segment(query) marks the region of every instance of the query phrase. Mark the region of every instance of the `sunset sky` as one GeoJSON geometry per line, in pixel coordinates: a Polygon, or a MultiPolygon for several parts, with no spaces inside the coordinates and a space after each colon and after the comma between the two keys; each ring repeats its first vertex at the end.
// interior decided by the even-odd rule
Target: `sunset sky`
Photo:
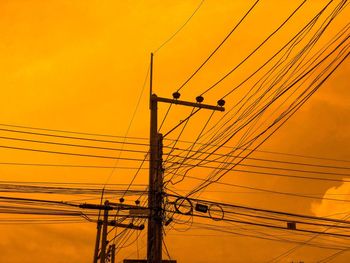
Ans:
{"type": "MultiPolygon", "coordinates": [[[[150,53],[154,52],[153,92],[160,96],[170,98],[221,42],[256,1],[203,0],[133,0],[78,1],[68,0],[1,0],[0,5],[0,85],[2,93],[0,107],[0,160],[1,184],[12,183],[44,182],[69,183],[78,182],[100,184],[129,184],[141,162],[53,154],[17,149],[24,148],[143,159],[146,154],[103,150],[85,149],[12,140],[7,137],[77,143],[72,141],[11,132],[5,129],[41,132],[27,127],[132,137],[124,141],[148,143],[149,131],[149,75],[150,53]],[[30,163],[90,165],[116,167],[101,169],[19,165],[10,165],[4,163],[30,163]]],[[[249,157],[315,164],[314,176],[335,171],[321,166],[340,166],[345,168],[339,171],[338,182],[296,179],[285,177],[230,171],[219,181],[244,187],[235,187],[222,184],[213,184],[194,197],[233,204],[315,216],[330,216],[345,219],[350,215],[349,203],[330,200],[326,198],[350,200],[350,183],[340,180],[350,176],[350,94],[349,85],[350,67],[349,60],[345,60],[312,97],[279,129],[249,157]],[[319,197],[314,199],[254,190],[248,187],[319,197]]],[[[10,222],[22,216],[0,213],[0,262],[16,263],[45,262],[55,263],[92,261],[96,230],[96,223],[33,224],[10,222]]],[[[166,230],[165,242],[171,258],[180,263],[231,262],[268,262],[297,245],[293,243],[279,242],[210,230],[194,225],[173,223],[166,230]]],[[[261,0],[208,62],[180,91],[182,100],[192,101],[240,62],[277,28],[303,1],[261,0]]],[[[324,0],[307,0],[290,20],[253,55],[227,78],[204,95],[204,102],[213,105],[275,53],[330,1],[324,0]]],[[[345,44],[349,45],[349,25],[350,9],[347,5],[332,22],[308,55],[312,56],[346,26],[345,44]]],[[[318,262],[338,251],[304,245],[277,262],[318,262]]],[[[145,258],[146,230],[129,236],[130,246],[118,250],[117,263],[126,258],[145,258]]],[[[25,197],[54,200],[99,202],[99,196],[16,193],[2,192],[0,196],[25,197]]],[[[180,139],[193,142],[212,112],[202,111],[190,120],[180,139]]],[[[195,167],[184,181],[169,188],[184,195],[199,183],[189,176],[206,179],[210,171],[195,167]]],[[[161,130],[164,134],[191,113],[191,108],[172,106],[161,130]]],[[[251,227],[237,224],[239,233],[265,236],[269,234],[288,239],[293,235],[289,232],[279,232],[255,226],[251,227]]],[[[226,113],[262,75],[270,73],[267,68],[235,93],[226,96],[226,113]]],[[[289,105],[287,99],[285,105],[273,108],[256,123],[257,127],[268,125],[289,105]]],[[[148,184],[147,169],[142,169],[133,184],[148,184]]],[[[214,131],[219,128],[213,124],[222,120],[224,113],[215,113],[210,121],[214,131]]],[[[349,262],[350,253],[344,252],[331,262],[349,262]]],[[[159,125],[166,114],[169,105],[161,104],[159,108],[159,125]]],[[[87,136],[45,131],[49,133],[112,140],[116,137],[87,136]]],[[[221,222],[193,218],[200,223],[215,225],[225,229],[221,222]]],[[[332,1],[322,18],[326,19],[335,6],[344,1],[332,1]]],[[[234,137],[226,146],[233,148],[237,146],[241,137],[234,137]]],[[[78,142],[86,145],[117,147],[113,144],[78,142]]],[[[326,65],[317,71],[303,85],[311,83],[326,65]]],[[[179,130],[168,135],[167,139],[177,139],[180,134],[179,130]]],[[[273,171],[298,176],[304,173],[273,171]]],[[[124,149],[140,149],[135,146],[124,144],[124,149]]],[[[294,165],[284,164],[283,169],[296,169],[294,165]]],[[[135,197],[125,196],[126,202],[133,203],[135,197]]],[[[247,165],[262,164],[247,159],[247,165]]],[[[190,145],[182,142],[178,147],[186,148],[190,145]]],[[[118,200],[120,196],[109,196],[110,200],[118,200]]],[[[221,147],[217,153],[228,154],[221,147]]],[[[321,237],[315,237],[318,242],[326,241],[321,237]]],[[[349,238],[343,244],[350,248],[349,238]]],[[[290,96],[292,100],[301,90],[290,96]]],[[[164,142],[171,147],[171,141],[164,142]]],[[[315,26],[321,26],[322,20],[315,26]]]]}

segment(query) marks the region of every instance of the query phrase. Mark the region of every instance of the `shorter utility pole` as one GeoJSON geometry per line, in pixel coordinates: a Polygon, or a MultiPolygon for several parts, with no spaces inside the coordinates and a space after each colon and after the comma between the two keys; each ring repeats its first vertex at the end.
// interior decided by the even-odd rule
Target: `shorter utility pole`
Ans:
{"type": "Polygon", "coordinates": [[[125,223],[120,223],[116,220],[109,220],[109,211],[114,210],[123,210],[130,211],[136,208],[143,210],[147,210],[147,208],[131,205],[127,205],[110,202],[106,200],[103,205],[89,204],[82,204],[78,206],[81,208],[88,209],[92,209],[103,210],[103,220],[97,219],[97,230],[95,248],[94,254],[93,263],[100,263],[115,262],[115,254],[116,248],[115,244],[108,245],[109,241],[107,240],[108,230],[108,226],[125,228],[137,230],[143,230],[145,225],[135,225],[132,223],[127,224],[125,223]]]}

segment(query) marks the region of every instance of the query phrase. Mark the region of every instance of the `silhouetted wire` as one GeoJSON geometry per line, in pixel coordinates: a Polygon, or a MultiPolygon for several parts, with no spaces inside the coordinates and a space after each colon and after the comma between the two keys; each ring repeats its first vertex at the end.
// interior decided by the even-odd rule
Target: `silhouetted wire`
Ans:
{"type": "MultiPolygon", "coordinates": [[[[0,183],[0,192],[7,192],[7,193],[11,192],[32,193],[36,193],[59,194],[71,194],[69,195],[78,194],[87,194],[92,195],[96,194],[100,195],[101,188],[81,187],[62,187],[42,185],[14,184],[8,184],[0,183]]],[[[145,192],[144,190],[126,189],[128,190],[122,189],[105,188],[105,194],[115,194],[128,193],[128,195],[134,194],[139,194],[145,192]]]]}
{"type": "MultiPolygon", "coordinates": [[[[346,57],[344,57],[342,61],[344,61],[346,57]]],[[[340,65],[339,63],[338,66],[340,65]]],[[[325,81],[324,79],[323,81],[325,81]]],[[[335,70],[335,69],[334,68],[334,70],[335,70]]],[[[330,72],[330,74],[331,74],[331,73],[330,72]]],[[[328,76],[329,78],[329,75],[328,76]]],[[[322,82],[321,83],[322,85],[322,82]]],[[[318,86],[319,86],[319,85],[318,84],[318,86]]],[[[305,101],[304,100],[304,102],[305,102],[305,101]]],[[[302,104],[301,103],[301,105],[302,105],[302,104]]]]}
{"type": "Polygon", "coordinates": [[[169,260],[171,260],[171,257],[169,252],[165,241],[164,238],[162,240],[163,246],[167,255],[169,260]]]}
{"type": "MultiPolygon", "coordinates": [[[[72,185],[89,186],[94,186],[99,187],[100,190],[100,186],[104,184],[100,183],[96,183],[82,182],[62,182],[42,181],[16,181],[10,180],[12,181],[0,181],[0,184],[6,183],[7,184],[15,184],[19,183],[24,184],[43,184],[44,186],[51,185],[72,185]]],[[[109,183],[108,186],[125,186],[129,184],[119,183],[112,183],[114,184],[109,183]]],[[[134,184],[134,186],[145,186],[148,184],[134,184]]]]}
{"type": "MultiPolygon", "coordinates": [[[[177,141],[176,139],[173,144],[169,153],[170,155],[175,149],[176,145],[178,141],[182,135],[187,126],[190,119],[193,115],[199,111],[199,109],[195,110],[195,108],[193,107],[191,112],[190,115],[183,120],[177,125],[164,135],[163,137],[165,137],[170,133],[174,131],[175,129],[183,124],[182,128],[180,132],[177,137],[177,141]]],[[[168,158],[169,158],[169,156],[168,154],[164,162],[165,163],[166,163],[168,158]]]]}
{"type": "MultiPolygon", "coordinates": [[[[129,247],[136,242],[136,241],[139,237],[142,232],[143,231],[138,231],[134,240],[130,240],[130,239],[132,235],[136,230],[133,230],[127,229],[125,233],[126,233],[119,242],[120,243],[116,243],[118,249],[120,252],[120,249],[124,248],[129,247]],[[128,240],[129,242],[130,241],[128,244],[126,244],[128,240]]],[[[142,220],[137,220],[136,224],[137,223],[141,223],[145,221],[144,219],[142,220]]]]}
{"type": "Polygon", "coordinates": [[[173,104],[171,103],[170,103],[165,115],[158,129],[158,133],[160,133],[161,129],[162,128],[164,123],[167,118],[171,108],[173,104]]]}
{"type": "MultiPolygon", "coordinates": [[[[306,98],[308,99],[330,76],[345,60],[347,58],[348,54],[347,54],[327,76],[315,87],[317,88],[313,90],[306,98]]],[[[293,108],[294,112],[287,118],[281,123],[284,124],[286,120],[287,120],[296,112],[295,109],[297,109],[301,107],[306,101],[305,99],[301,102],[303,103],[299,103],[298,106],[293,108]]],[[[260,136],[281,120],[280,118],[277,122],[275,122],[266,129],[265,130],[265,131],[255,138],[261,137],[260,136]]],[[[256,148],[258,147],[272,135],[276,130],[268,136],[268,137],[264,139],[262,143],[259,144],[256,148]]],[[[225,174],[229,171],[225,171],[220,177],[219,175],[219,179],[225,174]]],[[[250,151],[250,153],[245,156],[247,157],[254,151],[250,151]]],[[[331,53],[326,56],[327,57],[337,49],[334,49],[331,53]]],[[[203,188],[202,186],[198,188],[200,189],[204,189],[203,188]]],[[[277,127],[277,129],[281,127],[281,125],[277,127]]],[[[243,159],[242,158],[240,162],[242,162],[243,159]]],[[[338,48],[340,45],[337,46],[337,47],[338,48]]],[[[279,96],[281,96],[282,92],[279,96]]],[[[232,170],[234,167],[233,165],[232,170]]],[[[311,70],[312,69],[308,70],[311,71],[311,70]]],[[[197,192],[198,190],[198,189],[196,190],[197,192]]]]}
{"type": "MultiPolygon", "coordinates": [[[[231,153],[224,154],[220,154],[210,153],[208,154],[220,156],[213,159],[209,159],[192,157],[188,157],[176,155],[169,155],[171,156],[178,157],[179,161],[168,160],[173,163],[165,168],[169,171],[174,170],[177,171],[180,166],[197,167],[208,167],[207,164],[216,164],[214,163],[223,164],[230,164],[233,162],[226,161],[221,159],[225,157],[231,153]],[[184,163],[183,161],[184,159],[189,160],[201,161],[202,165],[198,164],[184,163]]],[[[335,175],[344,176],[350,176],[350,174],[346,173],[332,172],[325,172],[317,170],[309,170],[297,168],[287,168],[279,166],[275,167],[270,165],[259,165],[255,164],[239,163],[237,165],[244,167],[260,168],[278,170],[297,172],[301,172],[319,174],[335,175]]],[[[275,160],[271,159],[271,160],[267,159],[259,158],[248,157],[244,159],[258,161],[267,162],[275,164],[284,164],[301,166],[305,166],[315,168],[323,168],[332,169],[349,170],[350,167],[346,167],[317,164],[294,162],[275,160]]],[[[240,159],[245,158],[238,155],[230,155],[230,157],[234,157],[240,159]]]]}
{"type": "MultiPolygon", "coordinates": [[[[248,217],[249,218],[251,222],[265,222],[261,220],[275,221],[283,223],[284,223],[289,219],[270,216],[262,216],[260,215],[243,213],[235,211],[229,211],[225,210],[225,218],[242,218],[247,219],[246,217],[248,217]],[[259,219],[259,221],[257,220],[255,219],[259,219]],[[231,217],[230,216],[231,213],[231,217]]],[[[310,225],[312,226],[323,227],[340,228],[341,230],[342,231],[350,228],[350,226],[339,226],[332,224],[319,223],[312,221],[309,222],[300,220],[294,220],[293,218],[293,222],[299,225],[310,225]]],[[[211,211],[216,212],[218,212],[218,210],[212,210],[211,208],[211,211]]]]}
{"type": "MultiPolygon", "coordinates": [[[[25,166],[48,167],[76,168],[106,169],[113,168],[113,166],[103,165],[90,165],[70,164],[48,163],[38,163],[16,162],[0,162],[0,165],[19,166],[25,166]]],[[[276,159],[269,159],[261,158],[247,157],[246,160],[250,160],[255,161],[272,163],[311,167],[318,168],[336,169],[343,170],[350,170],[350,167],[345,166],[323,165],[324,164],[306,163],[300,162],[284,161],[276,159]]],[[[198,158],[188,157],[185,159],[194,160],[203,160],[204,164],[211,163],[225,163],[224,161],[220,161],[221,157],[225,157],[225,154],[212,153],[208,152],[203,152],[199,151],[199,153],[203,153],[210,154],[213,156],[219,156],[214,159],[210,159],[206,160],[202,158],[198,158]]],[[[303,172],[317,173],[322,174],[341,174],[339,173],[330,173],[301,169],[297,169],[303,172]]],[[[180,161],[173,161],[169,158],[168,162],[171,162],[171,166],[167,167],[168,170],[174,169],[171,167],[178,165],[180,161]]],[[[118,166],[117,169],[131,169],[129,170],[140,169],[136,167],[130,166],[118,166]]],[[[172,158],[177,157],[182,159],[185,158],[176,154],[170,155],[172,158]]],[[[189,164],[184,164],[184,166],[196,166],[189,164]]],[[[251,165],[245,164],[239,164],[242,166],[249,166],[251,165]]],[[[237,158],[241,159],[244,157],[236,155],[237,158]]],[[[267,168],[272,166],[260,166],[263,168],[267,168]]],[[[147,168],[139,168],[141,169],[149,169],[147,168]]],[[[140,158],[139,161],[143,161],[140,158]]],[[[281,169],[285,169],[282,166],[281,169]]],[[[346,176],[348,174],[342,174],[346,176]]]]}
{"type": "MultiPolygon", "coordinates": [[[[350,167],[344,166],[325,165],[321,164],[309,163],[294,161],[285,161],[277,159],[256,158],[254,157],[248,157],[245,159],[250,160],[264,162],[268,162],[280,164],[284,164],[301,166],[314,167],[332,169],[336,169],[349,170],[350,168],[350,167]]],[[[205,151],[195,150],[182,149],[178,147],[175,149],[185,152],[189,151],[194,153],[198,153],[209,154],[213,156],[219,156],[214,159],[208,159],[208,163],[210,161],[216,161],[226,156],[226,154],[214,153],[205,151]]],[[[173,160],[173,158],[177,157],[181,159],[185,157],[182,156],[177,154],[171,154],[172,158],[168,160],[173,160]]],[[[204,158],[192,157],[187,157],[187,159],[198,160],[204,160],[204,158]]],[[[328,161],[328,158],[323,158],[313,157],[309,156],[308,158],[317,159],[322,159],[320,160],[327,159],[328,161]]],[[[275,152],[277,153],[275,154],[280,154],[285,155],[283,154],[294,156],[294,154],[282,153],[275,152]]],[[[237,155],[234,157],[239,158],[244,158],[242,157],[237,155]]],[[[233,149],[238,150],[241,148],[237,148],[233,147],[233,149]]],[[[232,147],[226,147],[228,146],[222,148],[227,148],[232,149],[232,147]]],[[[255,151],[257,152],[261,152],[263,151],[257,150],[255,151]]],[[[247,150],[252,150],[248,148],[247,148],[247,150]]],[[[341,162],[341,160],[336,160],[340,162],[341,162]]],[[[172,163],[176,164],[176,161],[172,163]]],[[[346,162],[346,160],[342,160],[345,162],[346,162]]],[[[167,168],[171,168],[171,166],[167,168]]]]}
{"type": "MultiPolygon", "coordinates": [[[[27,166],[46,167],[53,167],[72,168],[83,168],[102,169],[110,169],[114,167],[114,166],[93,165],[89,165],[69,164],[65,164],[45,163],[29,163],[11,162],[0,162],[0,165],[21,166],[27,166]]],[[[140,169],[136,167],[118,166],[115,168],[122,169],[128,169],[133,170],[138,169],[140,169]]],[[[148,169],[146,168],[139,168],[142,169],[148,169]]]]}
{"type": "Polygon", "coordinates": [[[344,254],[344,253],[349,251],[349,247],[348,249],[341,250],[332,254],[333,255],[327,256],[328,257],[322,259],[316,262],[320,263],[324,263],[332,261],[332,260],[341,255],[344,254]]]}
{"type": "MultiPolygon", "coordinates": [[[[189,150],[187,153],[186,157],[184,158],[179,166],[174,173],[175,176],[179,168],[184,162],[195,145],[196,143],[199,139],[201,135],[204,131],[209,123],[215,112],[213,110],[208,119],[201,130],[195,141],[191,146],[189,150]]],[[[183,179],[184,181],[185,174],[184,176],[176,183],[180,183],[183,179]]],[[[172,176],[169,180],[169,182],[173,184],[172,181],[172,180],[174,176],[172,176]]]]}
{"type": "Polygon", "coordinates": [[[116,148],[104,147],[88,145],[77,144],[65,143],[49,141],[37,140],[29,139],[14,137],[0,136],[0,139],[10,140],[17,141],[28,142],[32,143],[49,144],[53,145],[66,146],[84,148],[93,149],[104,150],[117,151],[121,152],[125,151],[128,152],[141,153],[145,153],[148,151],[136,150],[132,149],[116,148]]]}
{"type": "MultiPolygon", "coordinates": [[[[330,3],[328,3],[328,5],[323,8],[307,25],[300,31],[299,32],[292,40],[288,42],[288,44],[297,36],[305,29],[311,24],[317,20],[314,19],[318,19],[321,14],[323,13],[326,8],[330,3]]],[[[278,53],[287,46],[286,44],[278,53]]],[[[251,76],[247,78],[249,78],[257,72],[254,72],[251,76]]],[[[265,63],[263,66],[264,66],[267,64],[265,63]]],[[[258,70],[259,70],[262,68],[260,67],[258,70]]],[[[244,83],[242,81],[242,83],[240,85],[244,83]]],[[[217,125],[212,126],[214,127],[217,125]]],[[[247,79],[244,81],[245,82],[247,79]]]]}
{"type": "MultiPolygon", "coordinates": [[[[336,16],[337,16],[344,6],[340,5],[331,13],[333,14],[328,17],[330,18],[328,22],[324,21],[321,27],[316,33],[316,37],[313,37],[313,39],[309,41],[308,45],[307,46],[303,48],[303,52],[307,55],[310,51],[312,46],[314,46],[317,41],[321,36],[334,18],[336,16]]],[[[326,51],[326,49],[338,39],[340,38],[341,34],[339,36],[339,33],[344,33],[344,27],[335,37],[335,41],[333,38],[328,44],[323,47],[323,51],[321,48],[313,57],[314,57],[318,54],[317,58],[314,61],[321,56],[322,53],[326,51]]],[[[305,57],[299,62],[299,65],[289,74],[291,75],[295,74],[295,71],[299,66],[304,59],[305,57]]],[[[285,101],[291,97],[298,89],[298,88],[293,91],[285,101]]],[[[285,103],[282,103],[278,108],[273,111],[275,112],[285,103]]],[[[297,59],[300,59],[301,55],[297,55],[297,59]]],[[[305,63],[302,67],[308,67],[305,63]]],[[[292,65],[294,64],[294,63],[295,62],[291,61],[292,63],[288,63],[292,65]]],[[[286,74],[281,71],[280,75],[283,74],[286,74]]],[[[303,83],[299,85],[299,89],[303,84],[303,83]]],[[[303,81],[305,82],[310,76],[303,81]]],[[[271,84],[274,85],[276,84],[271,84]]],[[[261,123],[260,126],[262,125],[261,123]]]]}
{"type": "Polygon", "coordinates": [[[221,47],[231,35],[239,26],[254,8],[260,1],[261,0],[257,0],[244,15],[240,20],[233,28],[229,33],[216,48],[212,52],[205,60],[192,74],[177,90],[178,92],[191,80],[201,69],[211,58],[221,47]]]}
{"type": "MultiPolygon", "coordinates": [[[[342,179],[329,178],[321,177],[308,176],[296,175],[285,174],[277,173],[265,172],[257,171],[243,170],[239,169],[221,168],[222,171],[231,171],[236,172],[263,175],[291,178],[296,179],[301,179],[316,180],[328,182],[342,182],[347,183],[345,182],[350,182],[350,180],[342,179]]],[[[212,169],[217,169],[217,167],[211,166],[195,166],[198,167],[212,169]]],[[[177,175],[176,173],[170,172],[168,173],[171,174],[177,175]]]]}
{"type": "MultiPolygon", "coordinates": [[[[124,138],[124,136],[113,135],[109,134],[93,133],[84,132],[72,131],[65,130],[59,129],[52,129],[39,127],[27,126],[20,125],[16,125],[5,123],[0,123],[0,126],[2,126],[14,128],[18,128],[35,130],[46,131],[63,133],[67,133],[74,134],[92,136],[104,137],[119,138],[124,138]]],[[[137,137],[127,137],[128,139],[143,140],[147,140],[147,138],[137,137]]]]}
{"type": "MultiPolygon", "coordinates": [[[[296,39],[298,38],[296,37],[302,36],[301,33],[306,29],[310,30],[310,24],[312,27],[320,16],[325,10],[330,3],[322,9],[313,19],[309,21],[309,23],[304,26],[295,36],[276,53],[268,60],[254,72],[248,77],[223,97],[224,98],[230,94],[242,85],[247,81],[259,71],[264,67],[274,58],[286,47],[296,39]]],[[[226,116],[233,108],[224,114],[226,116]]],[[[213,125],[213,127],[216,127],[218,125],[213,125]]]]}
{"type": "MultiPolygon", "coordinates": [[[[328,77],[326,77],[323,81],[322,83],[321,81],[321,85],[325,80],[326,79],[327,79],[330,75],[335,69],[328,75],[328,77]]],[[[338,65],[339,67],[340,62],[338,65]]],[[[345,59],[346,58],[342,59],[345,60],[345,59]]],[[[319,84],[318,87],[320,86],[319,84]]],[[[304,102],[305,102],[305,101],[304,100],[304,102]]],[[[220,178],[221,178],[221,177],[220,176],[220,178]]]]}
{"type": "MultiPolygon", "coordinates": [[[[276,257],[275,257],[267,262],[267,263],[271,262],[277,262],[281,259],[289,255],[298,249],[305,245],[319,236],[321,234],[315,233],[317,234],[311,237],[311,238],[300,244],[290,249],[289,249],[285,252],[284,252],[276,257]]],[[[347,215],[342,218],[345,219],[349,218],[349,215],[347,215]]],[[[324,232],[330,229],[332,227],[330,227],[326,229],[325,228],[324,232]]]]}
{"type": "Polygon", "coordinates": [[[211,183],[212,184],[218,184],[222,185],[229,186],[246,189],[257,191],[265,192],[274,194],[290,196],[312,199],[325,200],[340,202],[350,202],[350,200],[342,199],[336,199],[324,197],[319,197],[306,195],[293,193],[287,192],[276,191],[268,189],[253,187],[236,184],[220,182],[221,181],[213,181],[196,177],[187,175],[187,178],[192,178],[190,179],[198,180],[211,183]]]}
{"type": "MultiPolygon", "coordinates": [[[[266,240],[281,242],[288,243],[300,244],[302,242],[300,241],[291,239],[287,239],[279,237],[277,237],[267,233],[251,234],[247,234],[246,230],[240,232],[236,232],[231,230],[226,229],[222,227],[218,227],[215,225],[199,223],[196,222],[195,225],[200,227],[201,230],[207,230],[225,233],[232,234],[242,237],[241,236],[266,240]]],[[[338,248],[327,246],[320,244],[321,245],[315,244],[308,244],[308,246],[317,247],[319,248],[334,249],[338,250],[342,248],[338,248]]]]}
{"type": "MultiPolygon", "coordinates": [[[[251,225],[256,226],[269,228],[276,229],[286,230],[288,231],[289,230],[285,227],[275,225],[259,223],[255,223],[250,221],[239,220],[233,219],[227,219],[225,218],[220,220],[224,221],[233,222],[235,223],[247,225],[251,225]]],[[[330,232],[323,232],[305,229],[297,229],[299,228],[292,230],[294,231],[307,233],[316,234],[320,234],[332,236],[337,237],[350,238],[350,235],[336,233],[330,232]]],[[[194,217],[205,218],[211,218],[208,216],[196,214],[191,215],[194,217]]]]}
{"type": "Polygon", "coordinates": [[[144,158],[139,166],[139,167],[135,173],[131,181],[125,191],[123,195],[122,194],[122,198],[124,197],[127,192],[133,184],[135,180],[143,166],[147,158],[148,154],[144,156],[144,158]]]}
{"type": "MultiPolygon", "coordinates": [[[[256,213],[266,213],[281,216],[301,218],[305,220],[314,220],[327,222],[343,224],[350,225],[350,221],[346,220],[349,217],[343,217],[346,219],[336,219],[328,217],[310,216],[310,215],[294,213],[280,211],[274,210],[257,208],[243,205],[238,205],[230,203],[227,203],[219,201],[211,201],[202,199],[194,198],[189,198],[185,196],[181,196],[169,194],[166,194],[166,196],[179,200],[186,198],[189,203],[198,203],[205,204],[209,206],[214,205],[220,207],[222,207],[225,215],[228,208],[236,209],[233,211],[239,210],[243,210],[250,211],[256,213]]],[[[192,215],[191,213],[187,215],[192,215]]]]}
{"type": "MultiPolygon", "coordinates": [[[[189,116],[188,116],[183,120],[181,120],[179,124],[176,125],[162,136],[165,138],[167,136],[179,127],[183,125],[183,123],[185,128],[187,124],[187,123],[191,117],[193,117],[196,113],[200,111],[200,108],[197,109],[193,108],[189,116]]],[[[176,145],[179,140],[179,135],[178,138],[174,140],[173,145],[176,145]]],[[[171,147],[174,148],[174,146],[171,147]]]]}
{"type": "Polygon", "coordinates": [[[10,132],[19,133],[25,134],[42,136],[60,138],[67,139],[71,139],[87,141],[99,142],[108,143],[125,144],[143,146],[148,146],[148,144],[146,143],[126,142],[119,141],[113,140],[98,139],[92,138],[79,137],[73,136],[59,135],[47,133],[31,132],[27,131],[23,131],[11,129],[6,129],[0,128],[0,131],[10,132]]]}
{"type": "MultiPolygon", "coordinates": [[[[261,194],[270,194],[268,193],[259,192],[249,191],[242,191],[222,190],[207,190],[204,192],[209,193],[215,193],[230,194],[234,195],[239,194],[252,194],[256,195],[261,194]]],[[[183,188],[179,188],[171,187],[173,188],[169,188],[165,189],[171,191],[173,190],[178,192],[175,192],[179,195],[185,195],[185,193],[191,190],[192,189],[183,188]],[[181,193],[182,193],[184,194],[180,194],[181,193]]],[[[305,194],[311,196],[311,195],[320,196],[324,196],[324,192],[301,192],[298,194],[305,194]]],[[[342,192],[340,193],[327,193],[327,196],[349,196],[350,194],[350,193],[342,192]]],[[[297,193],[299,192],[295,192],[293,193],[297,193]]]]}
{"type": "Polygon", "coordinates": [[[32,148],[18,147],[10,146],[0,145],[0,148],[16,150],[30,151],[35,152],[46,153],[55,154],[66,155],[83,157],[98,158],[111,159],[115,159],[133,161],[141,161],[144,159],[134,158],[128,158],[102,155],[98,155],[86,154],[69,152],[55,151],[38,149],[32,148]]]}
{"type": "Polygon", "coordinates": [[[246,57],[236,66],[226,74],[219,80],[212,85],[203,92],[200,94],[203,95],[212,89],[216,86],[226,78],[233,72],[238,68],[246,61],[257,51],[274,35],[294,16],[302,7],[307,1],[308,0],[304,0],[292,13],[286,20],[284,20],[282,24],[275,30],[261,43],[246,57]]]}
{"type": "Polygon", "coordinates": [[[39,225],[64,224],[83,224],[90,223],[85,220],[71,220],[65,219],[67,220],[54,220],[50,221],[48,220],[42,221],[38,220],[26,221],[21,221],[12,220],[5,222],[0,221],[0,224],[3,225],[21,225],[25,224],[36,225],[41,224],[39,225]]]}
{"type": "MultiPolygon", "coordinates": [[[[124,137],[122,145],[122,149],[124,150],[125,143],[131,127],[135,118],[136,114],[140,104],[141,98],[142,100],[143,95],[146,85],[147,80],[150,73],[150,65],[147,70],[146,76],[142,87],[141,92],[138,98],[138,100],[133,113],[132,117],[130,121],[124,137]]],[[[114,168],[111,171],[105,182],[105,186],[107,184],[113,175],[115,171],[117,165],[119,161],[119,158],[115,160],[114,168]]],[[[120,151],[118,157],[121,157],[122,151],[120,151]]],[[[144,162],[143,160],[142,163],[144,162]]],[[[131,183],[132,184],[133,180],[131,183]]]]}
{"type": "Polygon", "coordinates": [[[113,242],[114,242],[114,240],[125,234],[125,233],[127,230],[127,228],[126,228],[121,231],[121,232],[114,235],[113,238],[112,238],[108,240],[110,242],[108,243],[113,242]]]}
{"type": "MultiPolygon", "coordinates": [[[[258,149],[254,152],[266,153],[276,155],[283,155],[287,156],[298,157],[308,159],[314,159],[331,161],[340,162],[350,162],[350,160],[342,159],[329,158],[325,157],[316,156],[299,154],[288,153],[284,152],[274,151],[264,150],[258,149]]],[[[210,146],[216,146],[213,144],[199,142],[195,143],[199,145],[210,146]]],[[[178,142],[192,144],[194,143],[190,141],[178,140],[178,142]]],[[[222,148],[232,149],[232,147],[223,145],[222,148]]],[[[177,149],[184,151],[187,151],[187,149],[177,147],[177,149]]],[[[176,141],[175,140],[175,139],[164,138],[164,140],[176,141]]],[[[203,153],[207,153],[209,152],[205,152],[203,153]]],[[[216,153],[213,154],[217,155],[216,153]]]]}
{"type": "Polygon", "coordinates": [[[197,12],[201,7],[205,0],[202,0],[191,15],[190,16],[180,28],[179,28],[165,41],[153,52],[155,54],[163,47],[169,42],[184,28],[197,12]]]}
{"type": "MultiPolygon", "coordinates": [[[[289,95],[289,96],[282,104],[278,106],[278,108],[274,110],[274,112],[278,111],[276,110],[280,108],[289,97],[291,97],[292,94],[295,93],[295,92],[297,89],[293,91],[291,95],[289,95]]],[[[292,71],[291,75],[293,73],[292,71]]],[[[262,124],[259,125],[262,126],[262,124]]],[[[302,84],[299,86],[300,87],[302,84]]],[[[257,127],[256,130],[258,129],[257,127]]],[[[266,123],[266,120],[265,121],[266,123]]]]}

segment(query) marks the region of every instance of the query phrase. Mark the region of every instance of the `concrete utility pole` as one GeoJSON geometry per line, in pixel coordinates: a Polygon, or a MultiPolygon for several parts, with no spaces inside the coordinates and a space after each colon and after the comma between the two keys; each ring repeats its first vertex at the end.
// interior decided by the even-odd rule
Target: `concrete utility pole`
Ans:
{"type": "Polygon", "coordinates": [[[223,107],[225,103],[224,100],[218,100],[218,106],[205,105],[200,103],[204,100],[202,96],[198,96],[196,99],[196,103],[178,100],[180,97],[180,93],[176,92],[173,95],[173,99],[157,97],[157,95],[153,94],[153,54],[151,54],[150,77],[150,147],[149,170],[149,181],[148,204],[149,211],[148,224],[147,251],[147,263],[162,263],[162,251],[163,211],[162,207],[163,201],[163,173],[162,158],[163,138],[162,134],[158,133],[158,102],[175,104],[218,111],[224,111],[223,107]]]}

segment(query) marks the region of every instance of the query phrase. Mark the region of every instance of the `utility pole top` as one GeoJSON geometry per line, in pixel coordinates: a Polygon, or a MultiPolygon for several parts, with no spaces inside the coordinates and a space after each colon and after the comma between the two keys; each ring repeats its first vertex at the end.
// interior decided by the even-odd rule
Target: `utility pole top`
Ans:
{"type": "Polygon", "coordinates": [[[196,102],[191,102],[180,100],[179,99],[181,95],[178,91],[173,93],[173,98],[171,99],[160,97],[153,93],[153,54],[151,54],[150,75],[150,96],[149,100],[150,116],[150,127],[149,174],[148,201],[149,216],[148,214],[147,263],[162,263],[163,223],[164,219],[163,202],[163,172],[164,172],[162,160],[163,144],[163,135],[158,132],[158,102],[160,102],[180,105],[223,112],[225,101],[221,98],[217,103],[218,106],[203,104],[204,98],[200,95],[196,97],[196,102]]]}

